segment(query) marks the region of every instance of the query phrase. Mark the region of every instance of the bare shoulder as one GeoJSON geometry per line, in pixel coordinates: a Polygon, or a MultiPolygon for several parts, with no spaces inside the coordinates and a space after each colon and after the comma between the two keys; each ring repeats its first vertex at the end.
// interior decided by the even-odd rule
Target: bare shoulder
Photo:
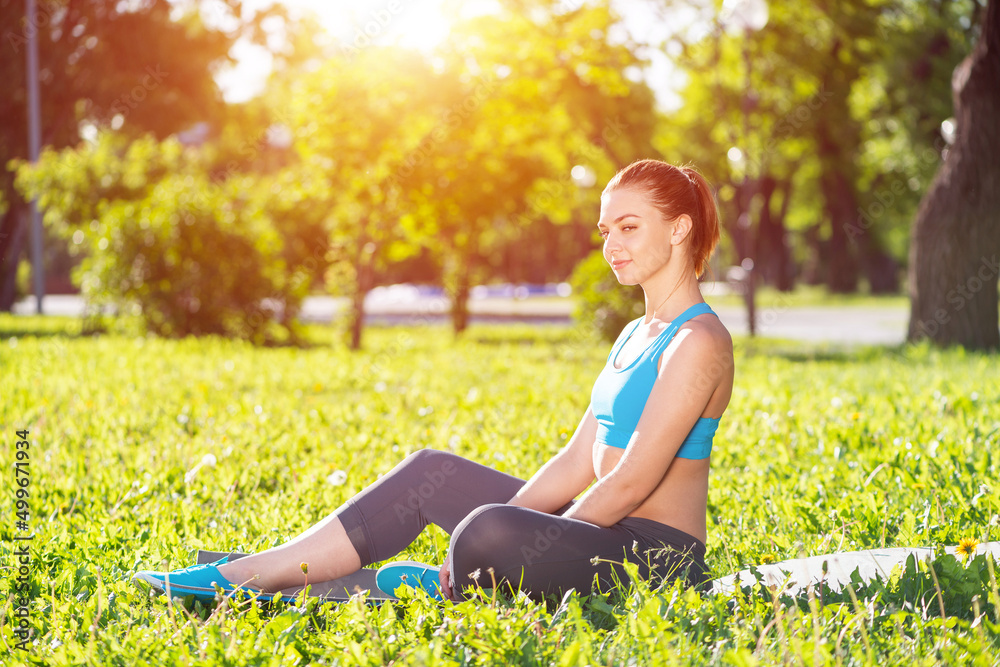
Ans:
{"type": "Polygon", "coordinates": [[[677,336],[686,349],[685,354],[717,356],[721,354],[728,355],[731,359],[733,352],[733,342],[730,333],[717,316],[710,314],[702,314],[686,322],[679,330],[677,336]]]}
{"type": "Polygon", "coordinates": [[[677,372],[684,373],[686,368],[703,376],[707,372],[716,382],[725,383],[734,376],[735,366],[732,337],[726,328],[717,317],[711,314],[704,314],[693,318],[681,326],[672,343],[661,358],[658,371],[660,375],[672,375],[677,372]]]}

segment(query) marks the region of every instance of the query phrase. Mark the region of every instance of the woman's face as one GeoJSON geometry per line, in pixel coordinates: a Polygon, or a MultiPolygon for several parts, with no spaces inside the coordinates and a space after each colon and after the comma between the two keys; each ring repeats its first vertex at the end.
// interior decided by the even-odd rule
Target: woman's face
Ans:
{"type": "Polygon", "coordinates": [[[641,284],[666,266],[675,249],[674,223],[664,222],[661,212],[649,202],[645,195],[637,190],[625,188],[611,191],[602,196],[600,218],[598,227],[604,240],[603,253],[619,282],[624,285],[641,284]]]}

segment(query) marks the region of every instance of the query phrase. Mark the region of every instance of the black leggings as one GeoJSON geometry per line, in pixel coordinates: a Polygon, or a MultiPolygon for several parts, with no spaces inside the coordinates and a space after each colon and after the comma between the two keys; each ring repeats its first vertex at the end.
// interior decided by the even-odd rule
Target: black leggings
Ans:
{"type": "Polygon", "coordinates": [[[424,448],[410,455],[388,473],[341,506],[336,512],[364,566],[395,556],[414,541],[426,525],[432,522],[451,534],[452,582],[456,592],[477,584],[487,589],[504,581],[537,599],[573,588],[582,593],[590,593],[595,574],[603,587],[611,587],[616,579],[627,585],[629,579],[619,563],[625,559],[636,564],[640,577],[655,582],[680,577],[699,587],[707,580],[704,543],[684,532],[650,519],[627,517],[607,528],[559,516],[572,506],[572,501],[553,514],[505,504],[519,491],[525,481],[449,453],[424,448]]]}

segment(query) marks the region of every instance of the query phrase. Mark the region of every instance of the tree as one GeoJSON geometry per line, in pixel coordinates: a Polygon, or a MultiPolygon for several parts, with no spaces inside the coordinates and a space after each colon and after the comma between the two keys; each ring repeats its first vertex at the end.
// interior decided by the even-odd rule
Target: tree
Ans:
{"type": "Polygon", "coordinates": [[[196,122],[217,120],[223,112],[223,99],[211,75],[214,67],[229,61],[229,49],[242,34],[262,42],[261,20],[280,11],[274,8],[246,20],[238,0],[225,0],[212,6],[236,27],[229,32],[207,26],[196,5],[150,0],[123,3],[116,0],[52,0],[38,3],[38,17],[35,23],[27,23],[24,0],[0,0],[0,30],[5,54],[0,66],[6,92],[0,99],[0,190],[10,205],[0,221],[0,310],[9,310],[15,298],[15,277],[25,238],[27,204],[13,189],[13,173],[6,167],[10,158],[27,158],[25,54],[29,32],[38,31],[39,51],[42,145],[58,149],[79,143],[81,125],[119,129],[137,136],[148,131],[161,138],[196,122]]]}
{"type": "Polygon", "coordinates": [[[565,10],[560,3],[534,3],[530,9],[510,1],[498,13],[457,26],[442,53],[451,86],[441,91],[448,119],[413,153],[403,180],[412,184],[413,200],[442,255],[445,285],[452,302],[452,324],[456,335],[467,327],[470,286],[485,276],[490,260],[521,237],[522,230],[541,218],[563,225],[578,221],[578,212],[586,209],[588,226],[596,219],[597,196],[576,185],[571,177],[574,166],[588,172],[595,182],[604,181],[628,161],[649,155],[654,113],[651,93],[645,84],[630,81],[623,73],[640,62],[627,44],[613,44],[608,35],[618,19],[604,2],[565,10]]]}
{"type": "Polygon", "coordinates": [[[352,59],[331,59],[314,72],[304,76],[292,87],[289,117],[293,125],[294,147],[302,162],[301,175],[310,184],[309,205],[323,212],[342,281],[335,289],[350,297],[349,346],[357,350],[361,345],[365,296],[375,285],[377,271],[389,261],[410,255],[420,246],[414,240],[420,233],[399,178],[407,157],[438,125],[442,81],[420,54],[400,49],[369,46],[352,59]]]}
{"type": "Polygon", "coordinates": [[[973,349],[994,349],[1000,346],[997,281],[1000,265],[1000,152],[1000,0],[989,0],[982,22],[979,38],[972,52],[955,70],[952,81],[955,122],[954,143],[948,148],[944,162],[922,202],[913,225],[909,284],[911,303],[908,340],[927,338],[941,345],[957,344],[973,349]]]}

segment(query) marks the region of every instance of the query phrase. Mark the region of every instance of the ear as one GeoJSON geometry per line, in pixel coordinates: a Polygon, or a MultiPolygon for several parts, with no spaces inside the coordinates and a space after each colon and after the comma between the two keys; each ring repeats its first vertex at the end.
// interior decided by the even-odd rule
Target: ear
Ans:
{"type": "Polygon", "coordinates": [[[673,227],[670,238],[672,245],[680,245],[690,234],[693,224],[691,217],[687,214],[682,214],[672,221],[673,227]]]}

